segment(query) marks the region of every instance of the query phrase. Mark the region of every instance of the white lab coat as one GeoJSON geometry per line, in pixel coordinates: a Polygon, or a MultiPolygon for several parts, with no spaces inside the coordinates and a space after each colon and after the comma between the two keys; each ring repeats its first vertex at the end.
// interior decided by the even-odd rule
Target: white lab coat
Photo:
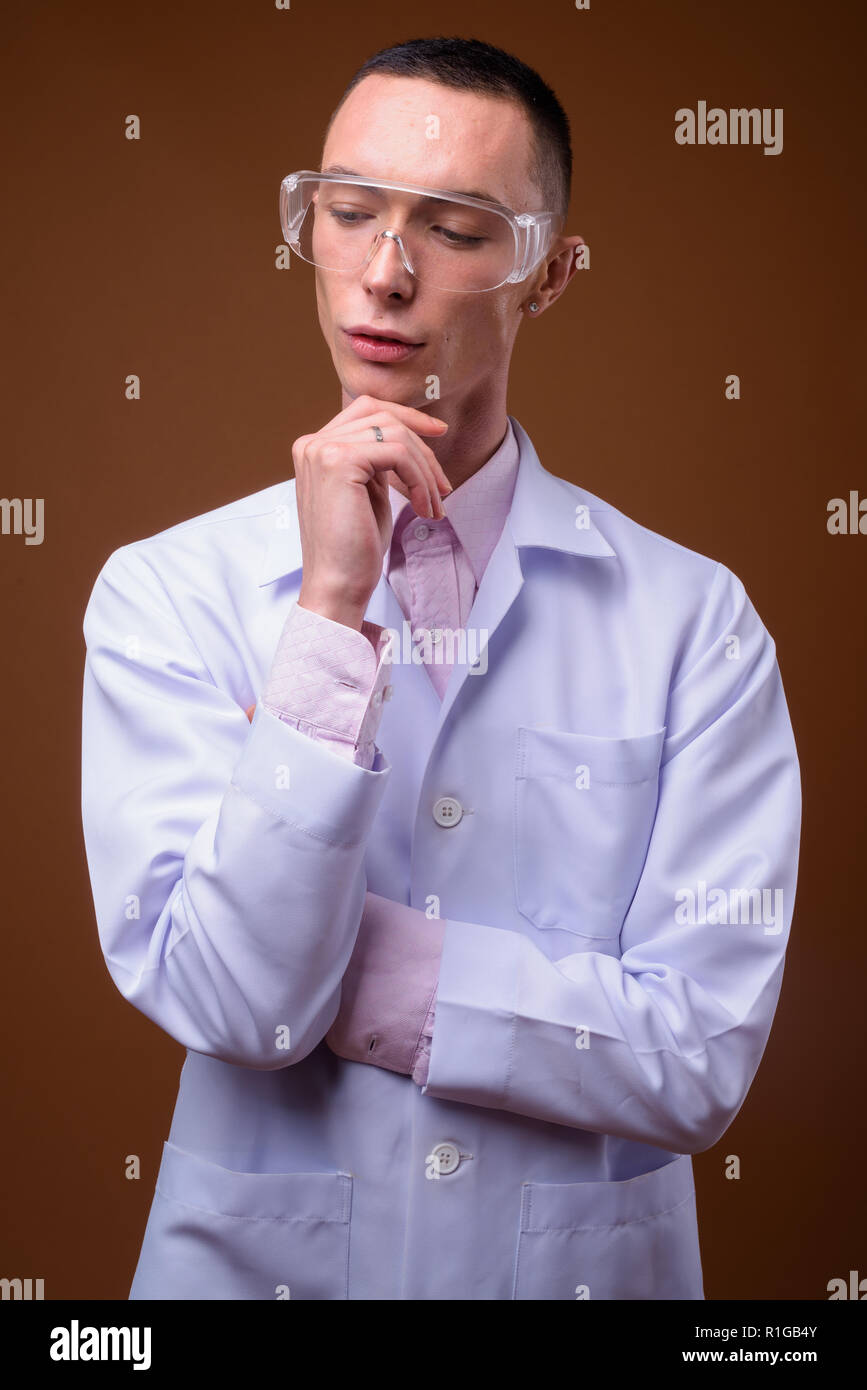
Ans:
{"type": "MultiPolygon", "coordinates": [[[[131,1295],[134,1299],[703,1299],[691,1156],[717,1143],[741,1107],[763,1054],[779,993],[795,891],[800,817],[799,767],[773,643],[736,577],[723,565],[664,539],[543,468],[524,429],[512,418],[521,456],[512,507],[469,616],[483,649],[476,671],[459,658],[442,704],[424,668],[397,660],[370,771],[299,733],[259,706],[251,727],[244,710],[259,698],[287,612],[300,592],[301,554],[293,481],[274,486],[111,553],[98,576],[85,614],[82,817],[101,945],[117,989],[188,1051],[131,1295]],[[336,1057],[323,1040],[336,1014],[367,890],[439,915],[446,923],[428,1082],[336,1057]]],[[[400,633],[405,617],[383,577],[365,616],[400,633]]]]}

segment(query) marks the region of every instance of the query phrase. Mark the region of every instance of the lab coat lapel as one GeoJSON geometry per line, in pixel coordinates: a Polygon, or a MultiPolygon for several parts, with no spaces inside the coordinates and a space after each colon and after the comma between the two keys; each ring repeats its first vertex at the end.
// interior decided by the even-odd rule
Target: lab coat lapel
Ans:
{"type": "MultiPolygon", "coordinates": [[[[486,648],[526,582],[520,551],[534,547],[554,549],[585,557],[615,557],[615,552],[592,521],[592,512],[603,510],[599,500],[544,469],[526,431],[509,415],[519,447],[519,464],[510,511],[481,581],[466,624],[467,639],[459,651],[440,709],[436,735],[441,731],[474,664],[490,679],[486,648]]],[[[427,672],[418,671],[430,685],[427,672]]]]}

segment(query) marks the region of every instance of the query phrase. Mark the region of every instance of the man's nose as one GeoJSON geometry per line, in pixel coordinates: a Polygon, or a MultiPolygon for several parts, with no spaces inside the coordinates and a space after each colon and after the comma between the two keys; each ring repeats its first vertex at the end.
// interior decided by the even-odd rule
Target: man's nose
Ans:
{"type": "Polygon", "coordinates": [[[404,294],[412,290],[414,283],[414,276],[408,271],[401,254],[401,248],[395,235],[386,235],[385,231],[379,234],[378,240],[371,250],[363,275],[363,283],[367,288],[380,293],[388,293],[398,290],[404,294]]]}

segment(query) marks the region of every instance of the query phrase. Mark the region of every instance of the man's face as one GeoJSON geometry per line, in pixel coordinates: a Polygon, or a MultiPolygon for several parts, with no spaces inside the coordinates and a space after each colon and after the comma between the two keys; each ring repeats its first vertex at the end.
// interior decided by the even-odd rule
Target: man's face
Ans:
{"type": "MultiPolygon", "coordinates": [[[[436,375],[443,404],[459,415],[504,396],[509,360],[524,306],[540,276],[539,270],[521,284],[507,284],[493,291],[456,293],[429,286],[406,271],[396,243],[385,239],[367,266],[351,274],[315,268],[319,322],[346,397],[365,394],[440,413],[439,404],[424,395],[429,377],[436,375]],[[386,363],[366,361],[352,346],[345,329],[360,324],[379,326],[382,333],[392,330],[423,345],[402,362],[386,363]]],[[[529,176],[531,129],[521,110],[511,102],[457,90],[430,81],[374,74],[356,86],[335,118],[323,151],[321,170],[338,165],[372,177],[443,189],[478,190],[518,212],[541,210],[541,193],[529,176]],[[439,138],[427,138],[431,115],[438,117],[439,138]]]]}

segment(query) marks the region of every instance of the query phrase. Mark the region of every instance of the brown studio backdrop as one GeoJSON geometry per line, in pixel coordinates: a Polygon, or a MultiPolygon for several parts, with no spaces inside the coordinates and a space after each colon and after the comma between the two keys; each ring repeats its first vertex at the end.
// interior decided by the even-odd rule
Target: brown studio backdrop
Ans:
{"type": "Polygon", "coordinates": [[[865,537],[827,534],[826,501],[867,485],[862,450],[864,190],[858,132],[864,14],[842,3],[616,4],[482,4],[423,7],[337,3],[172,3],[130,11],[104,1],[86,7],[21,2],[7,7],[3,83],[7,208],[2,237],[6,301],[3,494],[45,499],[44,544],[0,535],[3,598],[5,1077],[0,1276],[44,1278],[46,1298],[126,1299],[176,1093],[183,1050],[119,996],[100,957],[83,849],[79,805],[82,614],[96,574],[111,550],[291,475],[291,443],[339,410],[339,391],[316,319],[312,268],[275,269],[279,179],[318,160],[325,121],[353,70],[376,49],[408,37],[456,33],[500,44],[535,66],[558,93],[572,121],[576,172],[569,226],[591,245],[591,264],[548,315],[520,329],[508,407],[529,432],[546,467],[602,496],[648,527],[723,562],[738,575],[776,641],[801,759],[805,807],[798,901],[782,997],[763,1063],[743,1108],[719,1144],[694,1159],[707,1297],[825,1298],[827,1281],[865,1263],[863,1198],[863,742],[865,537]],[[754,147],[678,147],[673,112],[698,101],[784,109],[784,152],[775,158],[754,147]],[[142,400],[124,400],[126,374],[141,375],[142,400]],[[124,1178],[126,1155],[142,1157],[141,1182],[124,1178]],[[739,373],[742,400],[724,399],[724,378],[739,373]],[[123,138],[128,113],[142,118],[141,141],[123,138]],[[741,1180],[724,1179],[726,1154],[741,1156],[741,1180]]]}

